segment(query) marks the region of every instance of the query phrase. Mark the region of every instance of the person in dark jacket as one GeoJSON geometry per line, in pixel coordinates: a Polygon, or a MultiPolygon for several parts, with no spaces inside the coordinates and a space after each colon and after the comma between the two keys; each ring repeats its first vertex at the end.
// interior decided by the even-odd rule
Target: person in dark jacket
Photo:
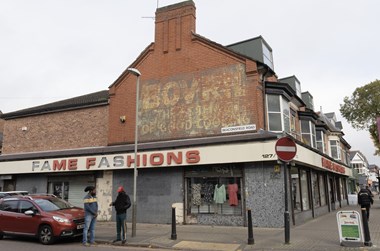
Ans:
{"type": "Polygon", "coordinates": [[[366,208],[367,220],[369,220],[370,210],[371,204],[373,204],[373,202],[372,193],[366,188],[361,188],[361,189],[358,194],[358,203],[362,208],[366,208]]]}
{"type": "Polygon", "coordinates": [[[112,242],[122,241],[122,244],[125,244],[126,240],[127,228],[126,221],[127,209],[131,206],[131,202],[129,197],[122,186],[120,186],[117,190],[118,194],[116,200],[110,204],[110,206],[114,206],[116,211],[116,226],[117,236],[115,240],[112,242]]]}
{"type": "Polygon", "coordinates": [[[82,242],[84,246],[89,246],[90,244],[95,245],[95,230],[96,220],[98,213],[98,205],[96,195],[96,191],[95,187],[91,186],[87,186],[84,191],[89,193],[84,197],[85,222],[85,223],[83,231],[83,240],[82,242]],[[88,233],[90,233],[90,237],[89,242],[91,243],[88,243],[88,233]]]}

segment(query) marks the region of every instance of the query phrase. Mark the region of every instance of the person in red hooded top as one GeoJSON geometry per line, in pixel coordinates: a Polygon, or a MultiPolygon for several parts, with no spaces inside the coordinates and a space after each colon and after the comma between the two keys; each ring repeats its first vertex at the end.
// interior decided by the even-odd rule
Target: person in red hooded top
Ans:
{"type": "Polygon", "coordinates": [[[122,241],[122,245],[126,243],[126,239],[127,227],[126,223],[127,209],[131,206],[131,202],[129,197],[126,193],[122,185],[117,190],[118,194],[116,200],[110,204],[110,206],[114,206],[116,211],[116,226],[117,236],[115,240],[113,241],[114,243],[120,241],[122,241]]]}

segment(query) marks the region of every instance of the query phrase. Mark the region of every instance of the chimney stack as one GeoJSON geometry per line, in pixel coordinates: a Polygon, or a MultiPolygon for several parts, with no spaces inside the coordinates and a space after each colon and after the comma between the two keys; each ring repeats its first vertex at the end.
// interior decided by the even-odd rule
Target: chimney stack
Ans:
{"type": "Polygon", "coordinates": [[[195,32],[195,9],[196,11],[195,4],[192,0],[190,0],[159,8],[156,10],[155,27],[155,45],[156,49],[165,53],[181,50],[183,43],[190,42],[192,32],[195,32]]]}

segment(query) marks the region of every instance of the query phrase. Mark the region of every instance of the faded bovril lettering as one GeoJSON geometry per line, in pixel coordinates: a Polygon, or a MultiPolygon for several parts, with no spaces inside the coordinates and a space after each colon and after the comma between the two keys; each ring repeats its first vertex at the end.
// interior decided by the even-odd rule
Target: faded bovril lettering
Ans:
{"type": "Polygon", "coordinates": [[[141,95],[139,119],[140,140],[150,139],[148,140],[159,139],[216,134],[220,133],[221,128],[241,125],[254,124],[252,110],[248,105],[254,103],[251,96],[249,102],[245,102],[244,98],[248,97],[245,78],[244,68],[240,65],[225,68],[210,70],[197,74],[187,74],[179,76],[178,79],[172,78],[165,81],[154,82],[153,80],[144,82],[141,87],[141,95]]]}

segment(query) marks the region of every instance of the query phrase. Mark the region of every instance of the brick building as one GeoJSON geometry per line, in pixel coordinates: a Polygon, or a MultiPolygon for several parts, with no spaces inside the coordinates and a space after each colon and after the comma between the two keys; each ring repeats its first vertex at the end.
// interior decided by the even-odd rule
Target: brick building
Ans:
{"type": "MultiPolygon", "coordinates": [[[[289,169],[289,196],[293,224],[298,224],[341,207],[347,204],[347,180],[352,171],[344,160],[331,157],[329,137],[336,137],[343,148],[351,147],[343,140],[343,135],[332,131],[318,113],[314,112],[311,93],[301,91],[301,84],[295,76],[278,79],[274,71],[272,49],[261,36],[227,46],[223,46],[197,34],[195,5],[193,1],[186,1],[157,9],[155,23],[155,39],[130,66],[141,71],[139,91],[138,134],[139,141],[137,163],[139,170],[137,186],[138,222],[159,223],[170,223],[170,207],[176,205],[179,221],[187,223],[229,225],[246,225],[246,208],[252,209],[255,226],[270,227],[282,227],[284,208],[284,166],[278,164],[274,146],[278,137],[286,133],[297,142],[297,154],[289,169]],[[317,147],[325,144],[323,150],[317,147]]],[[[136,76],[125,70],[107,90],[92,94],[1,115],[5,119],[3,153],[0,157],[0,176],[5,184],[11,185],[19,190],[54,193],[79,206],[84,195],[83,188],[90,183],[96,185],[100,202],[100,220],[112,219],[112,211],[108,204],[116,194],[114,187],[123,185],[132,196],[134,154],[136,76]]]]}

